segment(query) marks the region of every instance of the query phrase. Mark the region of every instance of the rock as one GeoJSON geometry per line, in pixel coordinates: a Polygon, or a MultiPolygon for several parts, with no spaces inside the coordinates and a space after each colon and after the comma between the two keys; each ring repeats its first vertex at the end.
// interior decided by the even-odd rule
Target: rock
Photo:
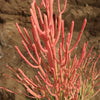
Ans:
{"type": "Polygon", "coordinates": [[[3,53],[0,45],[0,60],[3,56],[3,53]]]}

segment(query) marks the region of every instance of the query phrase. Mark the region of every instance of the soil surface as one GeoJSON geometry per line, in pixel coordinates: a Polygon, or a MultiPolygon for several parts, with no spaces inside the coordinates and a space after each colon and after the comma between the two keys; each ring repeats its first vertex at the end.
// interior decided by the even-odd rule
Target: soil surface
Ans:
{"type": "MultiPolygon", "coordinates": [[[[6,66],[6,64],[7,64],[11,65],[16,71],[19,67],[22,69],[30,76],[33,77],[35,73],[35,71],[33,70],[28,66],[27,65],[18,54],[15,49],[14,46],[17,45],[21,50],[26,57],[28,57],[28,55],[23,46],[21,42],[22,38],[21,38],[17,29],[15,25],[16,21],[20,26],[21,28],[26,27],[26,28],[30,34],[31,32],[31,31],[30,12],[31,11],[29,11],[32,0],[0,0],[0,86],[3,86],[13,90],[15,87],[24,91],[24,88],[20,85],[18,84],[14,81],[2,75],[5,73],[9,75],[10,76],[14,76],[14,72],[13,74],[6,66]]],[[[76,53],[80,53],[84,42],[89,41],[87,51],[91,48],[92,44],[94,47],[93,52],[94,50],[97,54],[97,56],[100,52],[100,0],[68,0],[68,2],[66,10],[63,15],[64,22],[65,26],[65,34],[69,33],[71,22],[73,20],[75,21],[75,25],[73,38],[72,45],[74,44],[77,38],[78,34],[79,30],[80,31],[84,18],[87,18],[87,24],[84,32],[80,42],[78,46],[77,47],[76,53]]],[[[0,90],[0,100],[28,100],[23,96],[19,95],[15,95],[7,92],[3,90],[0,90]]],[[[100,100],[100,93],[95,97],[94,96],[93,100],[100,100]]],[[[54,4],[54,13],[55,15],[57,11],[55,10],[57,9],[56,2],[54,4]]],[[[97,68],[100,68],[100,61],[99,59],[97,66],[97,68]]],[[[65,0],[61,0],[61,7],[63,7],[64,1],[65,0]]],[[[37,0],[38,4],[40,1],[41,0],[37,0]]],[[[53,0],[55,1],[57,0],[53,0]]]]}

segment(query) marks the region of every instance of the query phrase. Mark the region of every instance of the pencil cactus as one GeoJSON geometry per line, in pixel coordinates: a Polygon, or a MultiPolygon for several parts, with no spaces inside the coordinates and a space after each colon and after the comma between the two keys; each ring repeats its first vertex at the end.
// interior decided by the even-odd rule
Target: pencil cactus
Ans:
{"type": "MultiPolygon", "coordinates": [[[[89,99],[93,96],[97,94],[99,91],[98,89],[97,92],[94,92],[94,87],[95,87],[100,84],[98,83],[100,82],[95,83],[100,74],[100,70],[99,72],[97,72],[95,67],[97,62],[100,57],[100,54],[97,58],[95,62],[92,62],[96,54],[92,55],[91,57],[91,52],[93,48],[93,46],[90,50],[88,54],[86,53],[86,49],[88,42],[83,45],[82,51],[80,59],[77,58],[76,53],[73,59],[70,57],[73,51],[78,44],[86,24],[87,20],[85,18],[83,24],[76,42],[71,49],[69,48],[72,40],[73,31],[74,25],[74,21],[72,21],[70,31],[67,36],[67,39],[65,39],[64,32],[64,21],[62,18],[62,14],[64,13],[66,6],[67,0],[65,0],[64,7],[62,11],[61,12],[59,0],[57,0],[58,10],[58,18],[56,14],[55,16],[55,20],[54,21],[53,14],[53,6],[54,0],[41,0],[41,2],[40,6],[37,5],[36,0],[33,0],[33,2],[31,5],[31,10],[30,8],[31,15],[32,33],[34,42],[31,41],[30,36],[25,28],[24,29],[24,33],[25,31],[26,39],[25,37],[20,29],[19,25],[16,23],[17,28],[22,38],[23,38],[22,43],[24,46],[31,59],[33,60],[34,64],[31,63],[21,52],[17,46],[15,46],[16,49],[19,54],[26,62],[30,67],[34,68],[39,70],[37,74],[34,79],[38,82],[36,84],[33,79],[29,79],[25,74],[19,67],[18,71],[20,72],[21,76],[13,69],[8,65],[6,66],[10,69],[15,73],[17,77],[16,81],[20,83],[25,87],[27,91],[31,96],[27,95],[29,94],[23,94],[31,98],[37,98],[41,99],[42,98],[46,98],[49,100],[84,100],[89,99]],[[42,5],[46,9],[46,13],[48,14],[42,14],[41,9],[42,5]],[[31,54],[31,52],[35,52],[35,56],[31,54]],[[38,12],[39,18],[39,22],[38,20],[37,13],[38,12]],[[58,42],[60,38],[61,38],[61,42],[58,42]],[[59,44],[59,47],[57,47],[57,44],[59,44]],[[41,77],[42,81],[41,83],[40,79],[41,77]],[[38,11],[36,13],[36,8],[37,10],[38,11]],[[43,41],[43,46],[42,44],[43,41]],[[89,65],[90,67],[88,68],[89,65]]],[[[13,93],[13,92],[9,90],[2,87],[1,88],[13,93]]]]}

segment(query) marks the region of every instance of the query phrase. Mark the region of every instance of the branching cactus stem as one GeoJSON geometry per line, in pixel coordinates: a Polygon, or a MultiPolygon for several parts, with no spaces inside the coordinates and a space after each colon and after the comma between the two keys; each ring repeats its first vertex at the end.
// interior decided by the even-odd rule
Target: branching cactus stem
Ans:
{"type": "Polygon", "coordinates": [[[41,0],[41,2],[40,6],[37,5],[36,0],[33,0],[30,10],[31,15],[30,19],[31,19],[32,28],[31,28],[33,40],[33,42],[28,32],[25,27],[24,29],[24,33],[22,32],[18,24],[16,22],[16,26],[22,38],[22,43],[25,49],[29,56],[32,60],[31,61],[27,59],[18,47],[19,46],[15,46],[16,49],[18,53],[27,64],[34,69],[38,69],[37,73],[38,74],[33,77],[33,79],[28,78],[28,77],[24,71],[20,68],[18,68],[18,73],[11,67],[8,64],[7,67],[16,75],[16,79],[7,75],[4,76],[8,77],[21,84],[26,88],[27,93],[25,93],[18,89],[14,89],[16,90],[15,92],[10,90],[3,87],[0,87],[0,89],[3,89],[9,92],[17,94],[17,92],[19,92],[26,96],[30,98],[35,98],[40,99],[45,98],[49,100],[88,100],[97,94],[100,90],[99,88],[96,92],[94,88],[100,85],[100,82],[96,80],[98,80],[100,76],[100,69],[98,72],[96,69],[96,64],[100,57],[100,53],[95,61],[93,61],[95,57],[96,53],[92,56],[91,55],[93,48],[92,46],[88,54],[86,50],[88,43],[88,42],[83,44],[81,55],[79,59],[77,57],[77,53],[72,59],[71,55],[81,39],[82,34],[86,25],[87,19],[84,19],[84,21],[81,29],[78,36],[77,40],[74,45],[70,49],[71,42],[74,40],[72,39],[74,26],[74,21],[72,21],[70,31],[67,35],[67,38],[65,37],[64,32],[64,21],[62,18],[62,16],[65,11],[66,6],[67,4],[67,0],[65,0],[63,9],[60,5],[60,0],[57,0],[58,12],[58,17],[56,14],[54,20],[53,13],[53,5],[55,0],[41,0]],[[42,7],[44,7],[46,11],[45,15],[41,10],[42,7]],[[26,37],[24,34],[25,33],[26,37]],[[34,51],[34,56],[33,54],[34,51]]]}

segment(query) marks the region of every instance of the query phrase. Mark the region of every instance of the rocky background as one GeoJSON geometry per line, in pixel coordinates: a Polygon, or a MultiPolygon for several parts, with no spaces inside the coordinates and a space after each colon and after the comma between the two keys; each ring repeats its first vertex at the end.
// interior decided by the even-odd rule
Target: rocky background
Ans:
{"type": "MultiPolygon", "coordinates": [[[[17,22],[20,26],[21,28],[26,27],[29,33],[31,33],[30,10],[29,12],[31,2],[33,2],[30,0],[0,0],[0,86],[4,86],[13,90],[14,87],[24,90],[24,88],[12,80],[3,76],[4,72],[5,73],[9,75],[14,76],[14,72],[13,74],[7,67],[6,69],[6,64],[8,64],[12,66],[15,70],[19,67],[26,71],[26,73],[33,77],[32,75],[36,72],[29,67],[27,65],[21,58],[16,51],[14,47],[16,44],[23,52],[25,56],[27,56],[27,52],[24,49],[21,43],[22,38],[20,36],[16,28],[15,23],[17,22]],[[33,74],[30,74],[31,71],[33,74]]],[[[63,13],[63,18],[65,21],[65,34],[67,34],[68,33],[70,28],[71,22],[73,19],[75,22],[75,26],[74,30],[73,43],[71,44],[75,43],[74,41],[77,39],[78,33],[79,32],[83,22],[84,18],[88,18],[87,19],[88,22],[82,37],[80,43],[77,48],[76,52],[79,54],[80,54],[83,43],[84,42],[89,41],[87,51],[91,48],[92,44],[94,47],[93,52],[94,50],[97,54],[97,56],[100,52],[100,0],[68,0],[68,2],[66,10],[64,14],[63,13]]],[[[0,100],[27,100],[25,97],[18,95],[11,94],[5,91],[1,90],[0,91],[0,100]]],[[[100,100],[100,93],[95,97],[94,96],[93,100],[100,100]]],[[[57,12],[56,9],[57,6],[54,3],[54,14],[57,12]]],[[[97,68],[100,68],[100,59],[97,65],[97,68]]],[[[61,7],[63,7],[63,4],[64,0],[61,0],[61,7]]],[[[37,0],[38,4],[40,1],[41,0],[37,0]]]]}

